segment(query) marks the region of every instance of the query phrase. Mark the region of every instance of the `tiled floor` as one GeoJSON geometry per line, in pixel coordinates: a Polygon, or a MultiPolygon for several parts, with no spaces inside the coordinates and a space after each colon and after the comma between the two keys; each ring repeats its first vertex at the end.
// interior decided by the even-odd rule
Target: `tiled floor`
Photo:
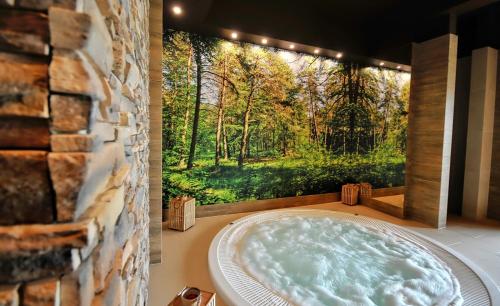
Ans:
{"type": "MultiPolygon", "coordinates": [[[[202,218],[196,220],[196,226],[184,233],[164,229],[163,236],[163,260],[162,264],[152,266],[150,274],[150,292],[149,301],[151,306],[166,306],[179,290],[185,285],[195,286],[205,290],[214,290],[209,274],[207,260],[208,250],[212,239],[220,229],[230,222],[244,216],[249,213],[236,214],[202,218]]],[[[447,229],[436,230],[417,222],[399,219],[363,206],[347,206],[340,203],[330,203],[303,207],[307,208],[335,210],[356,213],[407,227],[417,231],[452,248],[470,259],[479,267],[489,274],[500,289],[500,222],[488,221],[480,224],[466,221],[460,218],[449,217],[447,229]]],[[[216,302],[218,306],[225,305],[219,298],[216,302]]]]}

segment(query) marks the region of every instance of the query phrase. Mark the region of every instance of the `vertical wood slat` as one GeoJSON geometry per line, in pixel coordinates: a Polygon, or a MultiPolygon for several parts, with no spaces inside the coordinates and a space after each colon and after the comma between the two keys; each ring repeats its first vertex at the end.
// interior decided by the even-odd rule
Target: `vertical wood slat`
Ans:
{"type": "Polygon", "coordinates": [[[495,110],[492,147],[491,167],[490,186],[489,191],[488,206],[487,217],[493,219],[500,220],[500,118],[500,60],[498,60],[497,67],[497,80],[496,87],[495,110]]]}
{"type": "Polygon", "coordinates": [[[457,55],[457,36],[453,34],[448,34],[428,41],[413,45],[412,54],[412,67],[407,148],[406,175],[405,216],[431,225],[440,228],[446,225],[450,162],[452,131],[457,55]],[[439,154],[421,154],[431,148],[439,154]]]}
{"type": "Polygon", "coordinates": [[[163,2],[160,0],[150,0],[150,17],[149,21],[150,41],[150,81],[149,85],[150,95],[150,156],[149,155],[150,210],[149,214],[150,220],[149,230],[150,250],[150,261],[152,264],[157,263],[161,263],[162,245],[162,105],[161,92],[162,76],[161,72],[162,46],[162,24],[163,2]]]}

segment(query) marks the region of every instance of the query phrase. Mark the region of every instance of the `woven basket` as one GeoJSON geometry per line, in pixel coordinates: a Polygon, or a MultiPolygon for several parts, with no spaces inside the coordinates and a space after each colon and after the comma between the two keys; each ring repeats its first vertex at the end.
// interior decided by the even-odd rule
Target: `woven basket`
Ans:
{"type": "Polygon", "coordinates": [[[372,198],[372,185],[369,183],[360,183],[359,186],[360,189],[359,194],[361,198],[367,198],[365,199],[372,198]]]}
{"type": "Polygon", "coordinates": [[[195,199],[187,196],[183,196],[172,199],[169,204],[167,224],[168,228],[181,231],[185,231],[191,227],[195,224],[195,199]]]}
{"type": "Polygon", "coordinates": [[[358,185],[354,184],[347,184],[342,186],[342,187],[341,197],[342,203],[349,205],[356,205],[358,201],[359,187],[358,185]]]}

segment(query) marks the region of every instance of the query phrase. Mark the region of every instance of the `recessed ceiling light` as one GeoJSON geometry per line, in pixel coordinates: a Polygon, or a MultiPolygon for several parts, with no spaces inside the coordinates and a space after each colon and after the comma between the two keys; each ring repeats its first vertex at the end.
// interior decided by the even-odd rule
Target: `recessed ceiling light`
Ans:
{"type": "Polygon", "coordinates": [[[400,69],[401,69],[401,66],[399,65],[395,68],[400,69]]]}
{"type": "Polygon", "coordinates": [[[295,45],[294,44],[290,44],[289,48],[292,49],[296,48],[295,47],[295,45]]]}
{"type": "Polygon", "coordinates": [[[319,54],[320,50],[319,49],[315,49],[314,52],[315,54],[319,54]]]}
{"type": "Polygon", "coordinates": [[[238,33],[236,32],[232,32],[231,34],[231,38],[236,39],[238,38],[238,33]]]}
{"type": "Polygon", "coordinates": [[[180,15],[184,12],[183,11],[181,7],[177,5],[176,5],[172,7],[172,12],[176,15],[180,15]]]}
{"type": "Polygon", "coordinates": [[[262,44],[267,44],[268,42],[269,41],[265,38],[264,38],[261,40],[262,44]]]}
{"type": "Polygon", "coordinates": [[[386,64],[384,62],[379,62],[381,63],[378,65],[383,66],[386,64]]]}
{"type": "Polygon", "coordinates": [[[338,53],[337,53],[335,57],[338,59],[342,58],[343,54],[340,52],[338,53]]]}

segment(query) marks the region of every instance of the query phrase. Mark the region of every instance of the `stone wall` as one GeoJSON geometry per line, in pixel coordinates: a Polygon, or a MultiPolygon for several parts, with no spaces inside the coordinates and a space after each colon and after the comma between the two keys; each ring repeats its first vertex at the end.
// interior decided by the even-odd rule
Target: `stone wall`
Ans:
{"type": "Polygon", "coordinates": [[[145,0],[0,0],[0,305],[146,305],[149,266],[148,216],[149,96],[148,90],[149,70],[149,2],[145,0]]]}

